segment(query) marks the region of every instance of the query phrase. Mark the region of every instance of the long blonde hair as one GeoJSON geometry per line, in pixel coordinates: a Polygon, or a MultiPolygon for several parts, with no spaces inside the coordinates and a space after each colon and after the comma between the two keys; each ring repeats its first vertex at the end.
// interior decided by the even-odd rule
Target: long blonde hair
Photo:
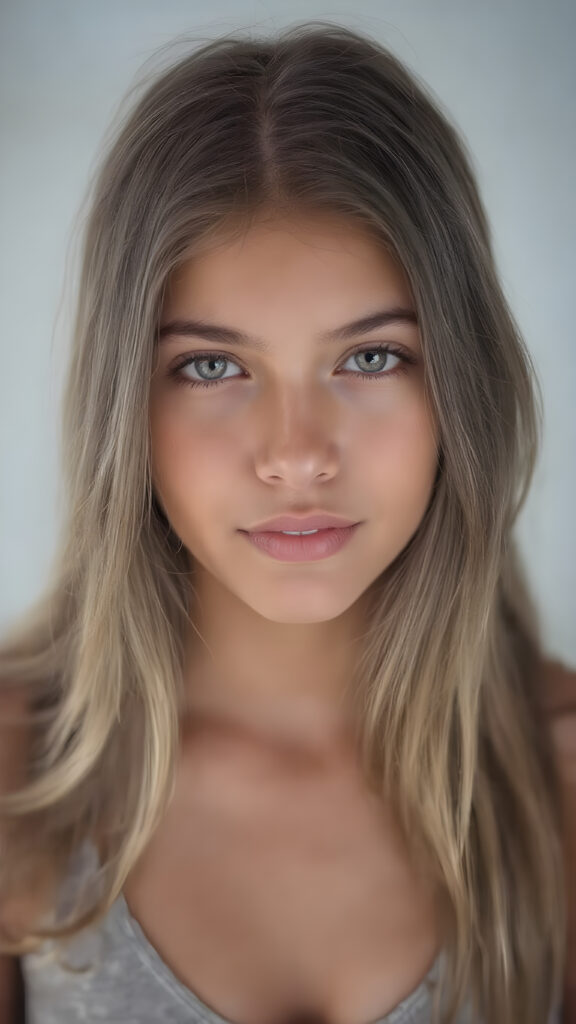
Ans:
{"type": "Polygon", "coordinates": [[[223,230],[243,232],[258,211],[333,211],[366,228],[399,259],[408,276],[419,318],[427,382],[441,438],[438,471],[430,506],[411,542],[370,588],[370,615],[354,682],[361,723],[359,748],[367,782],[393,800],[422,866],[434,873],[446,897],[448,1021],[471,990],[477,1011],[493,1024],[541,1024],[560,997],[564,945],[564,895],[558,787],[548,734],[539,715],[540,641],[510,533],[531,481],[538,440],[538,406],[530,360],[499,283],[487,220],[469,158],[457,132],[424,85],[378,42],[327,21],[302,23],[271,38],[239,32],[197,45],[155,76],[115,128],[89,192],[73,341],[63,412],[63,453],[68,508],[50,582],[36,605],[5,638],[0,653],[1,687],[26,695],[32,739],[25,786],[3,797],[0,891],[15,893],[51,866],[54,887],[83,839],[98,834],[106,847],[97,899],[60,925],[28,927],[25,935],[4,937],[3,949],[23,954],[46,936],[63,939],[104,916],[160,820],[173,791],[181,704],[183,655],[194,566],[156,501],[150,479],[148,397],[164,289],[171,272],[223,230]]]}

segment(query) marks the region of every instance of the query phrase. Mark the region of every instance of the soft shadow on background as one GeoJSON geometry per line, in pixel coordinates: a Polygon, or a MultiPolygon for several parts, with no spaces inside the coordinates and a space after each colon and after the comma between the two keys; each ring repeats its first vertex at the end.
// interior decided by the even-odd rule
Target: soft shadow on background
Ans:
{"type": "Polygon", "coordinates": [[[4,0],[0,5],[0,224],[0,299],[2,311],[0,404],[0,630],[39,593],[50,565],[60,514],[58,415],[69,323],[69,298],[75,271],[70,235],[104,134],[124,94],[147,59],[178,34],[213,37],[242,28],[266,33],[303,20],[327,18],[367,33],[392,49],[427,83],[458,126],[469,147],[492,226],[496,256],[506,294],[533,357],[542,388],[545,416],[543,447],[534,484],[517,532],[541,617],[547,652],[576,666],[576,350],[573,307],[576,219],[574,198],[576,65],[573,56],[576,33],[576,6],[569,0],[510,0],[479,3],[475,0],[364,0],[361,6],[337,2],[329,5],[293,0],[288,9],[278,0],[255,3],[227,0],[206,5],[188,0],[75,0],[4,0]]]}

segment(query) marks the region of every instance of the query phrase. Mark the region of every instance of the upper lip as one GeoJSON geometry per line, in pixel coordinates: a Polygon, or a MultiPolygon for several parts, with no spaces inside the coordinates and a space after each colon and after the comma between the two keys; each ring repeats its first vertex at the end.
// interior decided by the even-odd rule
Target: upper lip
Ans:
{"type": "Polygon", "coordinates": [[[322,512],[305,516],[286,515],[273,518],[259,523],[250,528],[245,532],[269,532],[292,531],[303,531],[316,529],[337,528],[349,527],[355,525],[358,521],[349,520],[342,517],[322,512]]]}

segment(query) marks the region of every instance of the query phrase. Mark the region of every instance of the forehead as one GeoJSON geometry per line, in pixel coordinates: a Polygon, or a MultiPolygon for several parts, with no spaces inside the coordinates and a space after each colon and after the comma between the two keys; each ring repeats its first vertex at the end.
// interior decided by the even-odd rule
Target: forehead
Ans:
{"type": "Polygon", "coordinates": [[[350,318],[376,303],[410,305],[412,296],[406,275],[400,263],[376,236],[362,225],[330,215],[319,215],[314,217],[269,219],[257,221],[241,233],[217,238],[175,270],[167,283],[163,314],[170,317],[194,313],[208,317],[224,311],[237,322],[258,314],[260,322],[270,316],[296,316],[299,309],[308,315],[318,310],[321,318],[318,328],[350,318]]]}

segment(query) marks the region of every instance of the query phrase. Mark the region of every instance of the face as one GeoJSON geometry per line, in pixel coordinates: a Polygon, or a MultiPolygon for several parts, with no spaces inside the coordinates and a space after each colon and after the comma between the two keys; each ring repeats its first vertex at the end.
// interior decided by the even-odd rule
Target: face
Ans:
{"type": "Polygon", "coordinates": [[[182,265],[169,282],[160,325],[200,319],[258,339],[258,345],[166,330],[159,342],[150,395],[150,418],[153,486],[167,516],[195,563],[195,592],[210,586],[273,622],[311,623],[333,619],[350,609],[407,544],[420,524],[430,498],[437,466],[434,420],[425,398],[423,361],[418,327],[409,318],[338,337],[329,333],[382,310],[415,310],[402,267],[359,227],[323,215],[315,219],[255,222],[241,239],[225,242],[182,265]],[[327,558],[290,561],[275,558],[255,546],[244,532],[273,516],[324,511],[359,523],[345,545],[327,558]]]}

